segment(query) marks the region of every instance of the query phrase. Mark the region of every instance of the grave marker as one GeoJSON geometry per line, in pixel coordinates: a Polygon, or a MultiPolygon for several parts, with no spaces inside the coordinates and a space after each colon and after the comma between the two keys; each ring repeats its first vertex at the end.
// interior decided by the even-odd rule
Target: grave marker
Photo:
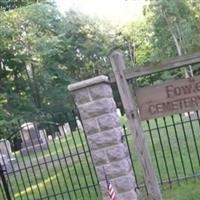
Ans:
{"type": "Polygon", "coordinates": [[[0,142],[0,163],[3,167],[3,165],[8,165],[10,162],[15,160],[15,159],[11,150],[11,146],[9,141],[5,139],[1,139],[0,142]]]}
{"type": "Polygon", "coordinates": [[[29,152],[36,151],[40,150],[45,149],[47,148],[47,144],[46,141],[44,141],[40,134],[38,129],[36,125],[35,124],[31,122],[28,122],[21,125],[21,130],[22,146],[21,153],[25,155],[29,152]]]}

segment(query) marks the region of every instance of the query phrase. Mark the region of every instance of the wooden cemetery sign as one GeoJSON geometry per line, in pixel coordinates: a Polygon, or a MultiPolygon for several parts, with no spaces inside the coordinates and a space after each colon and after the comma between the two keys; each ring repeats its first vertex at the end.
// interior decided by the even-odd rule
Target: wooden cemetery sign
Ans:
{"type": "Polygon", "coordinates": [[[139,108],[141,120],[145,120],[165,116],[173,114],[187,112],[195,110],[200,108],[200,76],[195,76],[195,77],[166,82],[166,83],[155,86],[150,86],[142,88],[137,88],[136,93],[137,103],[139,108]]]}
{"type": "Polygon", "coordinates": [[[116,82],[126,115],[128,120],[128,124],[132,134],[133,135],[136,148],[141,165],[143,169],[145,182],[149,196],[149,199],[158,200],[162,200],[162,197],[157,179],[154,170],[149,152],[145,140],[145,135],[143,129],[142,124],[140,119],[145,120],[158,117],[195,110],[200,107],[200,76],[198,76],[186,79],[181,79],[164,83],[160,85],[141,88],[131,91],[134,88],[128,84],[128,80],[153,73],[187,66],[188,65],[200,63],[200,53],[189,55],[179,57],[148,66],[128,69],[126,68],[122,53],[120,50],[116,50],[111,53],[110,58],[113,70],[113,72],[110,76],[110,80],[112,83],[116,82]],[[139,109],[140,116],[137,114],[139,109]]]}

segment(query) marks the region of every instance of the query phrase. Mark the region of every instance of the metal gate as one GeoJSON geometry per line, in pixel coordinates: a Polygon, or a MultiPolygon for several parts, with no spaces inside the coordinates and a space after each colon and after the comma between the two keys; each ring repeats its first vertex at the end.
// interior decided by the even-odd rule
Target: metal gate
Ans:
{"type": "Polygon", "coordinates": [[[8,127],[1,127],[1,131],[3,131],[5,136],[10,136],[5,139],[3,136],[0,142],[1,147],[0,168],[1,186],[0,195],[0,199],[15,200],[21,200],[64,199],[77,200],[100,199],[99,186],[94,167],[91,158],[90,152],[83,128],[75,112],[66,114],[60,114],[56,120],[54,115],[39,115],[36,120],[29,121],[22,119],[8,127]]]}

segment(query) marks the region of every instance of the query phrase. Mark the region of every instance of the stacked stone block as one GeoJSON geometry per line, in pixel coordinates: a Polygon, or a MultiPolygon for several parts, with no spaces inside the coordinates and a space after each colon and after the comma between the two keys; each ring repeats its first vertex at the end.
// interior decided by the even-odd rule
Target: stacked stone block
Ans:
{"type": "Polygon", "coordinates": [[[73,84],[69,86],[69,90],[73,92],[76,104],[79,110],[83,125],[84,129],[86,133],[90,148],[92,156],[93,161],[96,169],[98,178],[100,182],[101,189],[103,196],[104,200],[108,200],[107,188],[105,178],[105,171],[108,177],[108,178],[115,190],[117,198],[117,200],[136,200],[137,196],[135,190],[135,182],[129,157],[126,146],[122,143],[122,128],[120,127],[120,123],[119,118],[117,114],[116,105],[113,98],[112,90],[107,77],[105,76],[100,76],[88,80],[73,84]]]}

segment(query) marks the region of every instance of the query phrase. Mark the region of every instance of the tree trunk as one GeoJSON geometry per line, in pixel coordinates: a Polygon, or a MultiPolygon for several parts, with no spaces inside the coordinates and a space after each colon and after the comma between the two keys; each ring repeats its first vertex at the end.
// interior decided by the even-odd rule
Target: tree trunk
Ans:
{"type": "MultiPolygon", "coordinates": [[[[176,33],[173,31],[169,21],[167,17],[163,11],[163,15],[169,29],[171,35],[174,41],[178,55],[181,56],[183,55],[182,49],[184,49],[183,44],[182,47],[180,43],[179,45],[179,42],[177,38],[176,33]]],[[[188,67],[184,67],[184,71],[185,75],[186,78],[191,77],[193,76],[193,72],[192,67],[190,64],[188,67]]],[[[180,33],[180,30],[178,26],[177,25],[176,23],[175,26],[177,30],[177,32],[180,33]]],[[[182,40],[181,35],[179,34],[179,38],[181,42],[182,40]]],[[[187,54],[186,50],[184,53],[187,54]]]]}

